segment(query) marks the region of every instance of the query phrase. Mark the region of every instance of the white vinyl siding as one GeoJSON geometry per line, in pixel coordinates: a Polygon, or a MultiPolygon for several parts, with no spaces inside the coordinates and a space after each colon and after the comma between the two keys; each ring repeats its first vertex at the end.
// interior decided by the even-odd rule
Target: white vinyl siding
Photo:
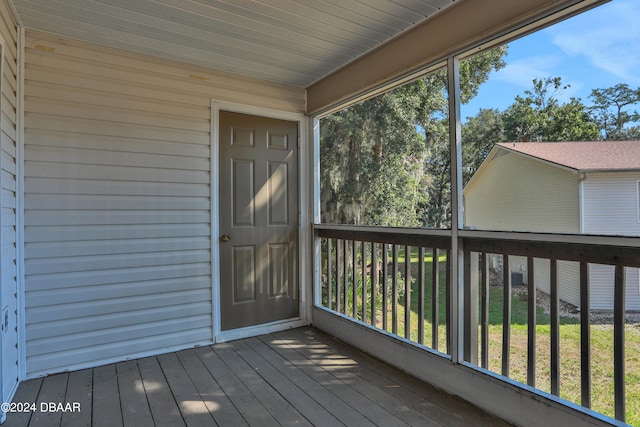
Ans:
{"type": "Polygon", "coordinates": [[[487,161],[464,190],[464,204],[465,226],[486,230],[571,233],[579,233],[579,207],[578,174],[528,158],[522,155],[498,150],[493,159],[487,161]]]}
{"type": "MultiPolygon", "coordinates": [[[[580,304],[579,281],[579,264],[575,262],[563,261],[558,261],[558,268],[559,298],[563,301],[579,306],[580,304]]],[[[534,258],[534,278],[536,288],[550,295],[551,272],[550,260],[534,258]]],[[[509,256],[510,269],[512,273],[522,273],[523,277],[523,284],[528,284],[527,263],[527,258],[520,256],[509,256]]],[[[497,263],[501,268],[501,255],[496,255],[497,263]]]]}
{"type": "MultiPolygon", "coordinates": [[[[465,225],[485,230],[565,233],[579,233],[580,226],[579,207],[579,174],[518,154],[501,149],[494,152],[494,157],[485,163],[464,191],[465,203],[465,225]]],[[[579,306],[579,267],[577,263],[560,261],[558,265],[559,299],[579,306]]],[[[550,260],[534,259],[534,274],[537,289],[550,293],[550,260]]],[[[510,257],[511,271],[523,273],[523,280],[527,283],[526,258],[520,257],[510,257]]]]}
{"type": "MultiPolygon", "coordinates": [[[[560,300],[574,305],[580,307],[579,263],[566,261],[558,261],[558,280],[559,286],[558,288],[560,300]]],[[[541,290],[550,295],[550,275],[551,269],[549,260],[538,259],[534,259],[534,274],[537,289],[541,290]]]]}
{"type": "MultiPolygon", "coordinates": [[[[640,236],[640,223],[638,219],[638,182],[640,178],[640,172],[618,172],[614,173],[590,173],[583,184],[584,232],[588,234],[634,236],[640,236]]],[[[597,309],[611,310],[613,306],[613,267],[597,265],[590,265],[590,275],[592,308],[597,309]]],[[[638,269],[626,268],[626,310],[640,310],[640,287],[638,269]]]]}
{"type": "Polygon", "coordinates": [[[587,234],[615,235],[630,236],[640,236],[640,223],[638,219],[638,182],[640,178],[640,172],[618,172],[616,173],[590,173],[583,183],[584,231],[587,234]]]}
{"type": "Polygon", "coordinates": [[[0,376],[2,385],[1,398],[5,402],[10,400],[18,381],[18,358],[17,354],[18,338],[17,327],[18,323],[17,314],[17,266],[18,262],[16,229],[17,223],[17,168],[18,90],[18,60],[17,56],[18,34],[17,25],[6,0],[0,0],[0,35],[4,42],[0,50],[2,59],[0,89],[0,204],[0,281],[1,285],[0,306],[0,315],[4,330],[0,331],[2,338],[0,342],[2,371],[0,376]]]}
{"type": "Polygon", "coordinates": [[[32,377],[212,342],[212,283],[211,256],[211,98],[297,112],[304,110],[304,91],[64,40],[29,32],[26,43],[25,204],[25,260],[27,377],[32,377]]]}
{"type": "MultiPolygon", "coordinates": [[[[595,265],[590,264],[589,270],[591,297],[591,305],[592,309],[601,310],[613,310],[614,304],[614,266],[595,265]]],[[[625,268],[626,280],[626,292],[625,309],[636,311],[640,310],[639,269],[635,268],[625,268]]]]}

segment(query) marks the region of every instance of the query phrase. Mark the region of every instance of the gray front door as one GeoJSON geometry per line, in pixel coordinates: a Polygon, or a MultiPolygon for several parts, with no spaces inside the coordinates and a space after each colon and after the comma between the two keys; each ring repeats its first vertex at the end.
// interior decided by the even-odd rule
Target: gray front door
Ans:
{"type": "Polygon", "coordinates": [[[220,112],[220,286],[221,330],[228,330],[292,318],[299,316],[297,269],[297,123],[228,112],[220,112]]]}

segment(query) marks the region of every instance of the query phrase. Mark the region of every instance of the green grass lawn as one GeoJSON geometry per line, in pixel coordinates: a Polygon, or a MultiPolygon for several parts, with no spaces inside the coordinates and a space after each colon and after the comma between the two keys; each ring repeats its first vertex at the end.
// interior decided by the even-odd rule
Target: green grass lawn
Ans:
{"type": "MultiPolygon", "coordinates": [[[[591,325],[591,351],[592,409],[614,418],[613,367],[613,326],[605,325],[591,325]]],[[[580,326],[577,319],[562,317],[560,328],[561,341],[560,370],[560,397],[575,403],[581,403],[580,368],[580,326]]],[[[510,378],[526,384],[527,364],[527,303],[526,288],[513,290],[511,311],[510,378]]],[[[626,364],[625,368],[627,423],[640,426],[640,324],[631,324],[626,326],[626,364]]],[[[417,274],[418,252],[414,249],[411,254],[412,276],[410,302],[409,336],[412,341],[418,342],[418,323],[422,320],[424,330],[423,343],[430,348],[432,337],[432,291],[431,285],[432,253],[426,252],[425,259],[424,318],[418,319],[418,303],[417,274]]],[[[491,286],[489,296],[489,370],[501,374],[502,355],[503,287],[491,286]]],[[[550,335],[549,316],[538,306],[536,326],[536,387],[544,391],[550,392],[550,335]]],[[[439,256],[440,267],[439,276],[440,285],[439,294],[438,345],[437,351],[447,353],[446,330],[446,302],[445,275],[446,254],[439,256]]],[[[405,337],[405,310],[404,287],[402,275],[405,259],[404,248],[399,249],[399,289],[397,309],[397,335],[405,337]]],[[[376,299],[377,312],[375,325],[382,329],[383,306],[386,308],[388,323],[387,331],[392,332],[392,303],[389,299],[383,304],[380,292],[376,299]]],[[[356,302],[361,313],[362,297],[356,302]]],[[[371,305],[370,294],[367,306],[371,305]]],[[[350,305],[353,298],[349,297],[350,305]]]]}

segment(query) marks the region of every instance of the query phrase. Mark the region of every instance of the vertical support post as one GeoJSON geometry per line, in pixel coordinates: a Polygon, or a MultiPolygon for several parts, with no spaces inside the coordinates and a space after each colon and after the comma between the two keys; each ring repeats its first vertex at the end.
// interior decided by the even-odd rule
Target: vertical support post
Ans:
{"type": "Polygon", "coordinates": [[[451,241],[450,282],[449,286],[451,291],[449,310],[452,314],[449,326],[452,339],[450,353],[454,364],[460,362],[463,357],[464,340],[460,328],[464,323],[463,297],[464,289],[463,273],[464,269],[463,262],[462,243],[459,237],[459,231],[463,226],[462,179],[462,146],[460,108],[460,89],[459,58],[452,57],[447,60],[448,91],[449,103],[449,129],[451,196],[451,241]]]}
{"type": "Polygon", "coordinates": [[[625,372],[625,286],[625,268],[621,265],[615,265],[614,292],[614,380],[615,418],[620,421],[626,422],[625,372]]]}
{"type": "Polygon", "coordinates": [[[536,286],[534,276],[534,262],[533,257],[529,256],[527,259],[528,311],[528,317],[527,328],[528,332],[527,351],[527,384],[535,388],[536,376],[536,310],[537,306],[536,297],[536,286]]]}

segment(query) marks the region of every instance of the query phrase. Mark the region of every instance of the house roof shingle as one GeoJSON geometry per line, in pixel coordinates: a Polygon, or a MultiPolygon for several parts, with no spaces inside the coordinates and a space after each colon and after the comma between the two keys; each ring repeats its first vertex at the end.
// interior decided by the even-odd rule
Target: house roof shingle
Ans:
{"type": "Polygon", "coordinates": [[[593,141],[589,142],[567,142],[545,143],[501,143],[497,145],[510,151],[517,152],[555,164],[579,171],[605,171],[640,170],[640,141],[593,141]]]}

